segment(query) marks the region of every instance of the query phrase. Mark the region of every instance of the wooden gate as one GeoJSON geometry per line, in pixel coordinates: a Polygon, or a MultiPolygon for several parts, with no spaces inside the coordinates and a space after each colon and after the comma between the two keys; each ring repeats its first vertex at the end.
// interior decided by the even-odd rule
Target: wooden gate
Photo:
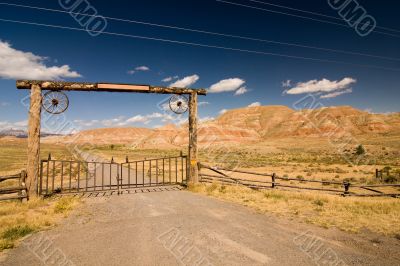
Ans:
{"type": "Polygon", "coordinates": [[[130,189],[131,188],[161,186],[182,184],[187,182],[188,178],[188,163],[187,156],[178,156],[155,159],[149,159],[137,161],[130,161],[120,164],[112,162],[96,162],[78,161],[56,160],[49,159],[41,161],[38,188],[38,195],[50,195],[56,193],[75,193],[114,190],[130,189]]]}

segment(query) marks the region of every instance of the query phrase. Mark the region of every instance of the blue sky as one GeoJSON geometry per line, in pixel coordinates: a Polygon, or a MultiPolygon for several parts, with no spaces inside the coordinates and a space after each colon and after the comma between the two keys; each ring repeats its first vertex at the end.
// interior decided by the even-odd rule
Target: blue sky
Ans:
{"type": "MultiPolygon", "coordinates": [[[[11,127],[18,128],[26,125],[27,111],[20,101],[29,93],[15,89],[15,78],[50,76],[65,80],[88,81],[98,82],[102,81],[167,86],[186,77],[185,84],[195,88],[211,88],[213,84],[216,92],[200,99],[204,103],[200,108],[200,118],[214,118],[224,109],[245,107],[253,103],[265,105],[286,105],[290,107],[310,91],[324,106],[350,105],[360,109],[383,113],[400,111],[398,100],[400,95],[399,86],[400,31],[388,31],[398,36],[391,36],[373,32],[365,37],[359,36],[353,28],[324,23],[211,0],[193,1],[103,1],[89,1],[100,15],[146,22],[305,45],[388,57],[393,60],[353,55],[224,37],[108,20],[105,32],[118,33],[214,46],[327,60],[342,61],[350,64],[320,62],[260,54],[132,38],[103,34],[94,37],[84,31],[70,30],[0,21],[1,58],[0,67],[0,128],[11,127]],[[15,54],[41,70],[38,74],[6,58],[15,54]],[[355,65],[372,65],[391,69],[379,69],[355,65]],[[180,77],[168,82],[161,81],[169,77],[180,77]],[[282,83],[291,80],[285,88],[282,83]],[[235,95],[240,88],[243,94],[235,95]]],[[[70,107],[65,114],[66,119],[75,123],[83,129],[92,127],[121,126],[154,127],[167,122],[169,118],[159,106],[167,97],[159,95],[104,93],[68,93],[70,107]],[[162,113],[162,117],[153,114],[162,113]]],[[[0,5],[0,19],[15,20],[71,27],[79,29],[84,28],[68,14],[0,5]]],[[[358,1],[377,22],[378,26],[396,29],[399,24],[397,11],[400,7],[400,3],[393,1],[386,5],[373,1],[358,1]]],[[[324,14],[339,18],[339,14],[329,6],[327,0],[293,1],[261,0],[266,2],[324,14]]],[[[305,16],[312,15],[245,0],[231,0],[231,2],[305,16]]],[[[63,10],[58,1],[10,1],[10,3],[63,10]]],[[[334,22],[346,25],[345,21],[329,19],[334,22]]],[[[381,28],[376,31],[385,31],[381,28]]]]}

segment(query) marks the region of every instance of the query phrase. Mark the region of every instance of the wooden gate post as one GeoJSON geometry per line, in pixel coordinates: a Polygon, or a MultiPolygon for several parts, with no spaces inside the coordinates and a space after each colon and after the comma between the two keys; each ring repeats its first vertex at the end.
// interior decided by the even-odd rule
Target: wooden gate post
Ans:
{"type": "Polygon", "coordinates": [[[188,183],[195,184],[199,182],[198,172],[198,168],[197,164],[198,160],[197,137],[197,129],[198,119],[197,115],[198,111],[198,96],[196,92],[190,94],[189,105],[189,153],[188,151],[189,157],[189,174],[188,183]]]}
{"type": "Polygon", "coordinates": [[[32,85],[31,89],[30,104],[29,116],[28,133],[28,148],[27,171],[27,179],[26,184],[28,191],[28,197],[37,196],[37,185],[39,172],[40,158],[40,140],[41,118],[42,94],[42,88],[38,85],[32,85]]]}

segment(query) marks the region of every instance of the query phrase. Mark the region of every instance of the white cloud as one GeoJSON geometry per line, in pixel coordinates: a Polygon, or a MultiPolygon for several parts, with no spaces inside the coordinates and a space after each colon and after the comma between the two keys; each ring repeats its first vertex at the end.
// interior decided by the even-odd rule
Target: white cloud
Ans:
{"type": "Polygon", "coordinates": [[[175,79],[178,79],[180,77],[178,76],[169,76],[171,77],[167,77],[162,80],[162,82],[170,82],[175,79]]]}
{"type": "Polygon", "coordinates": [[[242,86],[244,87],[241,87],[237,90],[236,91],[234,95],[236,96],[246,94],[244,93],[248,92],[248,88],[247,90],[246,86],[242,86]]]}
{"type": "Polygon", "coordinates": [[[27,130],[28,122],[27,120],[23,120],[23,121],[14,122],[4,121],[0,121],[0,131],[13,129],[16,130],[27,130]]]}
{"type": "Polygon", "coordinates": [[[217,83],[212,85],[209,89],[209,93],[217,93],[234,91],[241,87],[245,82],[245,81],[239,78],[232,78],[228,79],[222,80],[217,83]]]}
{"type": "Polygon", "coordinates": [[[169,77],[165,78],[161,81],[164,82],[169,82],[173,80],[173,78],[172,77],[169,77]]]}
{"type": "Polygon", "coordinates": [[[252,107],[257,107],[261,106],[261,103],[259,102],[255,102],[247,106],[251,108],[252,107]]]}
{"type": "MultiPolygon", "coordinates": [[[[83,128],[100,127],[110,127],[108,128],[117,127],[135,126],[138,124],[142,124],[147,125],[153,122],[157,122],[158,125],[160,122],[167,123],[173,123],[177,125],[180,125],[187,122],[186,116],[178,115],[173,115],[165,113],[161,113],[155,112],[156,113],[144,114],[139,114],[128,118],[124,116],[121,116],[114,118],[102,120],[74,120],[73,122],[77,125],[83,128]]],[[[4,126],[0,120],[0,122],[0,129],[4,126]]],[[[9,129],[10,127],[10,123],[6,122],[9,129]]]]}
{"type": "Polygon", "coordinates": [[[117,125],[125,120],[125,117],[123,116],[119,116],[119,117],[111,119],[102,120],[100,123],[104,126],[110,127],[116,125],[117,125]]]}
{"type": "Polygon", "coordinates": [[[206,116],[207,117],[200,118],[199,121],[200,123],[204,123],[209,122],[215,120],[215,118],[214,117],[206,116]]]}
{"type": "Polygon", "coordinates": [[[352,88],[341,91],[338,91],[327,94],[320,96],[321,99],[335,98],[335,97],[345,94],[351,93],[354,91],[351,89],[352,88]]]}
{"type": "Polygon", "coordinates": [[[129,70],[127,73],[131,75],[135,74],[136,72],[143,71],[149,71],[150,69],[149,67],[145,66],[137,66],[139,67],[135,67],[134,70],[129,70]]]}
{"type": "Polygon", "coordinates": [[[74,120],[73,122],[78,125],[84,127],[91,127],[99,123],[101,122],[98,120],[91,120],[87,121],[83,120],[74,120]]]}
{"type": "Polygon", "coordinates": [[[198,102],[198,105],[199,107],[208,105],[211,103],[204,101],[200,102],[198,102]]]}
{"type": "Polygon", "coordinates": [[[195,74],[191,76],[188,76],[171,84],[170,83],[170,87],[184,88],[189,87],[194,84],[198,81],[200,77],[197,75],[195,74]]]}
{"type": "Polygon", "coordinates": [[[6,102],[0,102],[0,107],[6,107],[12,105],[10,103],[6,102]]]}
{"type": "Polygon", "coordinates": [[[71,78],[82,77],[79,73],[72,71],[68,65],[47,67],[43,62],[48,58],[32,54],[34,53],[20,51],[15,49],[8,43],[0,40],[0,78],[7,79],[40,79],[59,80],[65,78],[71,78]]]}
{"type": "Polygon", "coordinates": [[[17,127],[24,128],[28,126],[28,120],[23,120],[25,121],[22,121],[14,123],[15,126],[17,127]]]}
{"type": "Polygon", "coordinates": [[[221,115],[225,114],[228,110],[227,109],[223,109],[218,113],[221,115]]]}
{"type": "Polygon", "coordinates": [[[291,80],[287,80],[282,82],[282,87],[287,88],[291,87],[291,80]]]}
{"type": "Polygon", "coordinates": [[[145,66],[139,66],[134,69],[137,71],[148,71],[151,69],[149,67],[145,66]]]}
{"type": "Polygon", "coordinates": [[[126,120],[127,123],[136,123],[141,122],[143,123],[148,121],[148,118],[144,116],[140,115],[135,115],[137,116],[134,116],[126,120]]]}
{"type": "Polygon", "coordinates": [[[318,92],[324,93],[331,92],[344,89],[348,89],[350,85],[351,85],[357,82],[356,79],[350,78],[351,77],[347,77],[339,81],[331,81],[326,79],[318,80],[311,80],[307,82],[303,82],[299,83],[293,88],[290,89],[285,93],[290,94],[294,94],[315,93],[320,93],[318,92]]]}

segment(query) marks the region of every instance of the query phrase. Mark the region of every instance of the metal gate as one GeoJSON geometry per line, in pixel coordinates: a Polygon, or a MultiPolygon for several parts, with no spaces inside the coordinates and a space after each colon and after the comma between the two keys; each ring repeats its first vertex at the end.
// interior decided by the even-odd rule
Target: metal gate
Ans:
{"type": "Polygon", "coordinates": [[[179,156],[154,159],[149,159],[137,161],[127,161],[121,164],[110,162],[98,162],[55,160],[50,159],[41,161],[39,178],[38,183],[38,193],[41,195],[48,195],[56,193],[74,193],[100,191],[128,189],[132,188],[157,186],[174,185],[186,183],[188,176],[188,165],[187,156],[179,156]]]}

